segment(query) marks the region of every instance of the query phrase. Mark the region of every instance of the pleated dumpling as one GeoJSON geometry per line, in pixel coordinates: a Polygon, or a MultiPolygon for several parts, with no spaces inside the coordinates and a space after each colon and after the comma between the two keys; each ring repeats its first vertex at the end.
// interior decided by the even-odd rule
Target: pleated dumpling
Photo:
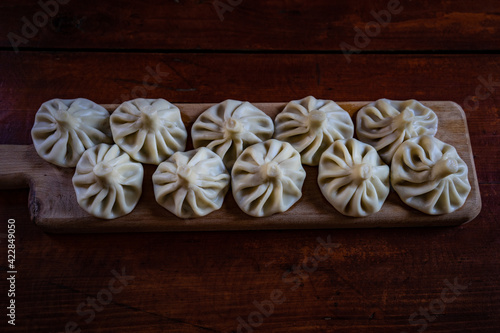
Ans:
{"type": "Polygon", "coordinates": [[[132,161],[129,156],[116,145],[100,144],[86,151],[82,156],[77,165],[75,173],[72,180],[78,202],[81,207],[90,214],[100,218],[109,219],[113,219],[130,213],[135,207],[142,193],[142,185],[144,172],[142,164],[132,161]]]}
{"type": "Polygon", "coordinates": [[[62,167],[74,167],[86,149],[90,148],[100,143],[112,143],[109,121],[109,114],[107,110],[101,106],[87,99],[81,98],[77,99],[53,99],[42,104],[35,117],[35,122],[31,132],[32,137],[35,149],[42,158],[49,162],[62,167]]]}
{"type": "Polygon", "coordinates": [[[408,139],[422,135],[435,135],[438,127],[438,118],[434,111],[415,100],[400,101],[396,101],[385,99],[381,99],[371,103],[360,109],[357,115],[357,121],[356,131],[358,139],[375,147],[382,159],[389,165],[395,152],[401,143],[408,139]]]}
{"type": "Polygon", "coordinates": [[[471,189],[468,177],[468,168],[464,161],[460,158],[455,148],[431,136],[422,136],[405,141],[398,149],[393,158],[391,166],[391,184],[404,203],[418,210],[431,215],[450,213],[461,207],[465,202],[471,189]]]}
{"type": "Polygon", "coordinates": [[[354,139],[335,141],[323,154],[320,161],[318,173],[318,183],[322,193],[329,202],[342,214],[355,217],[363,217],[378,212],[384,203],[390,191],[389,168],[380,158],[375,149],[371,146],[354,139]]]}
{"type": "Polygon", "coordinates": [[[154,193],[158,203],[172,213],[179,217],[184,218],[197,217],[204,216],[216,210],[220,209],[223,203],[224,199],[229,187],[230,176],[223,163],[222,159],[216,154],[207,148],[203,147],[198,149],[184,152],[178,152],[174,154],[167,160],[161,163],[153,175],[154,193]]]}
{"type": "Polygon", "coordinates": [[[267,216],[286,211],[302,197],[302,188],[306,174],[301,162],[299,153],[288,143],[272,139],[262,143],[255,144],[245,149],[235,163],[232,170],[232,188],[233,196],[239,207],[246,213],[252,216],[259,217],[267,216]]]}
{"type": "Polygon", "coordinates": [[[191,132],[194,148],[206,147],[218,154],[223,160],[227,168],[231,169],[235,161],[245,148],[253,144],[271,139],[274,132],[274,125],[272,119],[266,114],[248,102],[244,102],[233,100],[227,100],[211,107],[202,113],[193,124],[191,132]]]}
{"type": "Polygon", "coordinates": [[[321,155],[335,140],[352,138],[354,133],[354,126],[351,118],[348,112],[344,110],[337,104],[330,100],[318,100],[311,96],[301,99],[289,102],[281,113],[276,116],[275,123],[275,138],[289,143],[301,154],[301,159],[303,164],[314,166],[318,165],[321,155]]]}
{"type": "Polygon", "coordinates": [[[178,151],[184,151],[186,146],[187,132],[181,117],[180,110],[174,105],[163,99],[147,99],[140,98],[122,103],[113,113],[110,118],[112,132],[114,141],[135,160],[144,163],[157,165],[178,151]]]}

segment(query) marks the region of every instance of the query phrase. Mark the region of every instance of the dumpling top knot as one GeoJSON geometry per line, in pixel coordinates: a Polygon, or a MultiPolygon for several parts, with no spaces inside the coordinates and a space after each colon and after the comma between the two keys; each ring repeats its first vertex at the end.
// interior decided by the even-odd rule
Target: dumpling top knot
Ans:
{"type": "Polygon", "coordinates": [[[187,165],[181,165],[177,170],[177,174],[179,181],[183,186],[190,187],[191,185],[196,183],[197,179],[196,173],[194,172],[193,172],[192,168],[187,165]]]}
{"type": "Polygon", "coordinates": [[[61,128],[61,129],[68,130],[76,129],[80,127],[81,120],[80,119],[75,117],[69,113],[64,109],[60,107],[53,114],[55,119],[57,123],[61,128]]]}
{"type": "Polygon", "coordinates": [[[140,117],[143,128],[148,130],[155,131],[159,128],[161,124],[159,116],[157,110],[151,106],[148,106],[141,110],[141,115],[140,117]]]}
{"type": "Polygon", "coordinates": [[[351,173],[354,181],[358,183],[360,183],[365,180],[370,179],[372,176],[373,171],[371,165],[367,163],[363,163],[354,166],[351,173]]]}
{"type": "Polygon", "coordinates": [[[260,167],[260,171],[262,178],[262,179],[271,181],[275,180],[279,180],[283,177],[283,173],[280,168],[279,164],[274,161],[270,161],[260,167]]]}
{"type": "Polygon", "coordinates": [[[410,138],[418,135],[415,128],[416,123],[417,119],[414,111],[410,108],[406,107],[401,113],[394,118],[392,126],[395,129],[403,128],[405,131],[405,137],[410,138]]]}
{"type": "Polygon", "coordinates": [[[314,130],[320,130],[323,125],[323,124],[326,119],[326,113],[320,110],[312,110],[309,114],[309,126],[314,130]]]}
{"type": "Polygon", "coordinates": [[[457,159],[452,157],[445,157],[436,162],[436,163],[432,168],[430,175],[430,180],[438,180],[443,179],[449,176],[454,174],[458,171],[459,167],[457,159]]]}
{"type": "Polygon", "coordinates": [[[112,185],[114,176],[114,168],[108,163],[104,161],[98,163],[93,167],[93,171],[99,183],[104,187],[106,187],[112,185]]]}
{"type": "Polygon", "coordinates": [[[234,139],[239,139],[244,129],[243,124],[242,126],[241,122],[236,119],[232,118],[230,118],[224,122],[224,130],[225,130],[224,134],[224,138],[231,140],[234,139]]]}

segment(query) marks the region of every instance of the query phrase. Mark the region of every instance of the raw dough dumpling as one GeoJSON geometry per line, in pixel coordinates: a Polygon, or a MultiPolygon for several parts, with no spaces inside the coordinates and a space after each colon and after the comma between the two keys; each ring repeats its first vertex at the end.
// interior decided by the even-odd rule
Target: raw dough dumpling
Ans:
{"type": "Polygon", "coordinates": [[[216,154],[207,148],[203,147],[198,149],[185,152],[178,152],[173,155],[167,160],[159,165],[153,176],[154,191],[157,202],[169,211],[179,217],[184,218],[197,217],[204,216],[216,210],[220,209],[222,205],[229,186],[230,176],[223,163],[222,159],[216,154]]]}
{"type": "Polygon", "coordinates": [[[49,162],[62,167],[74,167],[85,150],[94,146],[100,143],[112,143],[109,121],[109,112],[101,106],[87,99],[81,98],[76,99],[53,99],[42,104],[35,117],[35,122],[31,132],[32,137],[35,149],[42,158],[49,162]]]}
{"type": "Polygon", "coordinates": [[[391,184],[404,203],[418,210],[431,215],[435,215],[453,212],[464,204],[471,189],[468,177],[468,168],[464,161],[459,157],[455,148],[431,136],[422,136],[405,141],[398,149],[393,158],[391,168],[391,184]]]}
{"type": "Polygon", "coordinates": [[[301,155],[302,163],[308,165],[314,166],[318,165],[322,154],[335,140],[352,138],[354,133],[354,126],[351,118],[348,112],[344,110],[337,104],[330,100],[318,100],[311,96],[301,99],[289,102],[281,113],[277,115],[275,121],[276,127],[275,138],[279,140],[289,142],[301,155]]]}
{"type": "Polygon", "coordinates": [[[348,216],[361,217],[375,213],[380,210],[390,191],[389,174],[389,167],[382,161],[374,148],[355,139],[335,141],[323,154],[320,161],[318,175],[318,183],[323,194],[328,201],[341,213],[348,216]]]}
{"type": "Polygon", "coordinates": [[[232,188],[233,196],[239,207],[247,214],[257,217],[267,216],[286,211],[302,197],[302,188],[306,174],[301,162],[299,153],[288,143],[272,139],[265,142],[256,144],[249,147],[242,153],[235,163],[232,170],[232,188]]]}
{"type": "Polygon", "coordinates": [[[253,144],[268,140],[272,137],[274,130],[274,125],[272,119],[262,111],[257,108],[250,103],[233,100],[227,100],[219,104],[212,106],[201,114],[194,123],[191,130],[194,148],[206,147],[218,154],[223,160],[227,168],[231,169],[235,161],[245,148],[253,144]]]}
{"type": "Polygon", "coordinates": [[[116,143],[135,160],[144,163],[157,165],[178,151],[184,151],[186,144],[187,136],[187,132],[183,122],[182,122],[180,110],[174,105],[163,99],[147,99],[140,98],[122,103],[113,113],[110,118],[113,138],[116,143]]]}
{"type": "Polygon", "coordinates": [[[408,139],[422,135],[435,135],[438,127],[438,119],[434,111],[415,100],[400,101],[396,101],[385,99],[380,99],[363,107],[357,114],[357,122],[356,131],[358,139],[375,147],[382,159],[389,165],[395,152],[401,143],[408,139]]]}
{"type": "Polygon", "coordinates": [[[116,145],[101,144],[85,151],[77,165],[75,173],[72,180],[78,202],[81,207],[90,214],[100,218],[109,219],[113,219],[130,213],[136,205],[142,193],[142,185],[144,172],[142,164],[132,161],[129,156],[116,145]]]}

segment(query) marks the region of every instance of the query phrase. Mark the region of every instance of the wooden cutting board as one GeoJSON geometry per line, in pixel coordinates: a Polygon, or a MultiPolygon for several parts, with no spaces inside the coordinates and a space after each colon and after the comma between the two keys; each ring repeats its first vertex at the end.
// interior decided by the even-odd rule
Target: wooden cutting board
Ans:
{"type": "MultiPolygon", "coordinates": [[[[221,209],[204,217],[195,219],[179,219],[155,202],[151,177],[157,166],[145,165],[145,171],[142,197],[133,212],[123,217],[113,220],[104,220],[93,217],[80,208],[76,200],[71,179],[74,173],[74,168],[60,168],[40,159],[32,145],[0,145],[0,189],[30,187],[30,192],[28,204],[32,221],[45,231],[59,233],[124,232],[193,231],[222,230],[295,229],[436,226],[446,226],[459,225],[470,221],[478,215],[481,209],[481,201],[465,114],[459,105],[453,102],[439,101],[422,102],[435,111],[439,119],[437,138],[454,146],[468,166],[470,183],[472,188],[467,200],[462,208],[452,213],[438,216],[426,215],[403,204],[393,189],[380,212],[367,217],[359,218],[346,217],[336,211],[322,195],[317,184],[317,167],[305,167],[307,174],[303,189],[303,197],[287,212],[263,218],[250,217],[240,210],[229,191],[221,209]]],[[[183,119],[189,132],[198,115],[213,104],[177,104],[182,113],[183,119]]],[[[283,109],[286,103],[253,103],[273,118],[283,109]]],[[[352,115],[369,102],[345,102],[338,104],[352,115]]],[[[111,113],[117,105],[104,105],[111,113]]]]}

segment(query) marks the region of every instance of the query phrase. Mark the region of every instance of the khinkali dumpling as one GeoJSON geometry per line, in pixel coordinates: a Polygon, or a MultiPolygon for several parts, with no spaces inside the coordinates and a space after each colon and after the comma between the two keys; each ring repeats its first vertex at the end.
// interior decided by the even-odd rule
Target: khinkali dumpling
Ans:
{"type": "Polygon", "coordinates": [[[371,146],[354,139],[335,141],[323,154],[320,161],[318,173],[318,183],[323,194],[328,201],[341,213],[348,216],[361,217],[375,213],[380,210],[390,191],[389,168],[380,158],[375,149],[371,146]]]}
{"type": "Polygon", "coordinates": [[[109,219],[113,219],[130,213],[136,205],[142,193],[142,185],[144,172],[142,164],[132,161],[128,154],[124,153],[117,145],[100,144],[86,151],[82,156],[77,165],[75,173],[72,180],[78,202],[81,207],[90,214],[100,218],[109,219]]]}
{"type": "Polygon", "coordinates": [[[227,168],[231,169],[235,161],[245,148],[253,144],[261,142],[272,138],[274,130],[274,125],[272,119],[262,111],[257,108],[250,103],[233,100],[227,100],[211,107],[202,113],[193,124],[191,133],[194,147],[207,147],[219,155],[223,160],[227,168]]]}
{"type": "Polygon", "coordinates": [[[74,167],[77,163],[84,151],[100,143],[112,143],[109,121],[109,114],[107,110],[101,106],[87,99],[81,98],[77,99],[53,99],[42,104],[35,117],[35,122],[31,132],[32,137],[35,149],[42,158],[51,163],[64,167],[74,167]]]}
{"type": "Polygon", "coordinates": [[[174,105],[163,99],[147,99],[140,98],[122,103],[113,113],[110,118],[112,132],[114,141],[135,160],[147,164],[159,164],[174,153],[178,151],[184,151],[186,144],[187,136],[187,132],[183,122],[182,122],[180,110],[174,105]]]}
{"type": "Polygon", "coordinates": [[[222,159],[216,154],[207,148],[203,147],[198,149],[185,152],[177,152],[168,159],[160,164],[153,176],[154,191],[157,202],[169,211],[179,217],[184,218],[197,217],[204,216],[216,210],[220,209],[222,205],[229,186],[230,176],[223,163],[222,159]]]}
{"type": "Polygon", "coordinates": [[[387,164],[391,163],[392,157],[401,143],[411,138],[422,135],[435,135],[438,127],[438,120],[437,116],[433,111],[416,100],[396,101],[385,99],[381,99],[371,103],[360,109],[357,115],[357,122],[356,131],[358,139],[375,147],[381,157],[387,164]]]}
{"type": "Polygon", "coordinates": [[[459,157],[455,148],[431,136],[421,136],[406,141],[400,145],[393,158],[391,168],[391,182],[393,187],[403,201],[408,205],[427,214],[435,215],[453,212],[464,204],[471,189],[468,177],[468,168],[464,161],[459,157]]]}
{"type": "Polygon", "coordinates": [[[299,153],[288,143],[272,139],[262,143],[255,144],[245,149],[235,163],[232,170],[232,188],[233,196],[239,207],[247,214],[257,217],[267,216],[287,210],[302,197],[302,188],[306,174],[302,166],[299,153]]]}
{"type": "Polygon", "coordinates": [[[335,140],[352,138],[354,133],[354,126],[351,118],[348,112],[344,110],[337,104],[330,100],[318,100],[311,96],[301,99],[289,102],[281,113],[276,116],[275,123],[276,127],[275,132],[275,138],[279,140],[289,142],[301,155],[301,159],[303,164],[314,166],[318,165],[321,155],[335,140]]]}

